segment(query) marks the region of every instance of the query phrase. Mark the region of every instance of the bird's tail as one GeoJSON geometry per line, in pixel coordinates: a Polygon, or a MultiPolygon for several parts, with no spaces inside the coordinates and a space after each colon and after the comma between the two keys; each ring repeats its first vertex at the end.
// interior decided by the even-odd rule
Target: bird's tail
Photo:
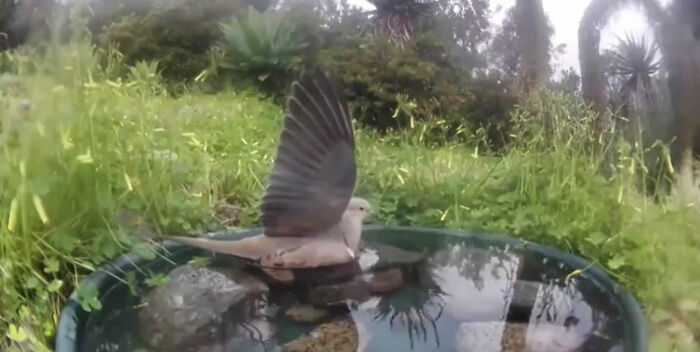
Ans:
{"type": "Polygon", "coordinates": [[[212,252],[235,256],[250,260],[257,261],[260,256],[259,250],[254,247],[250,241],[243,240],[231,241],[216,240],[200,238],[196,238],[180,236],[170,236],[168,239],[190,246],[208,250],[212,252]]]}

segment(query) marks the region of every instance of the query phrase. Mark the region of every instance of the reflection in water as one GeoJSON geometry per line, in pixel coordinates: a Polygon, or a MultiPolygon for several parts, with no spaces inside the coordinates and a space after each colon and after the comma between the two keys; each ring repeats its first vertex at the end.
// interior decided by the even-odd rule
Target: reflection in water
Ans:
{"type": "Polygon", "coordinates": [[[443,314],[445,306],[444,293],[434,280],[433,276],[423,267],[417,269],[415,283],[405,287],[396,294],[382,297],[378,300],[375,309],[374,319],[380,321],[388,320],[389,328],[393,329],[395,320],[406,329],[411,349],[414,349],[414,339],[418,338],[427,343],[430,335],[434,340],[436,347],[440,348],[440,341],[437,323],[443,314]]]}
{"type": "MultiPolygon", "coordinates": [[[[272,288],[266,299],[253,305],[249,303],[230,309],[216,326],[207,327],[214,333],[190,351],[225,351],[243,348],[250,351],[285,351],[284,346],[296,346],[306,351],[322,351],[349,339],[361,351],[422,351],[611,352],[625,346],[622,342],[623,325],[618,312],[596,285],[581,277],[563,284],[563,279],[570,270],[555,261],[500,248],[476,248],[466,243],[457,243],[433,252],[424,261],[399,267],[404,281],[401,288],[390,293],[378,294],[369,293],[352,296],[343,309],[334,308],[330,316],[314,324],[290,321],[283,314],[289,307],[305,303],[305,294],[284,289],[272,288]],[[346,323],[333,325],[327,323],[343,315],[346,323]]],[[[143,343],[128,327],[133,326],[133,314],[120,313],[93,321],[90,330],[95,332],[83,351],[97,351],[94,346],[110,344],[122,347],[111,351],[133,351],[143,343]],[[123,325],[126,329],[105,329],[106,324],[123,325]]],[[[362,268],[368,270],[379,261],[378,253],[369,242],[365,257],[360,258],[362,268]]],[[[357,280],[347,284],[348,290],[357,293],[357,280]]],[[[343,292],[343,283],[335,284],[343,292]]]]}

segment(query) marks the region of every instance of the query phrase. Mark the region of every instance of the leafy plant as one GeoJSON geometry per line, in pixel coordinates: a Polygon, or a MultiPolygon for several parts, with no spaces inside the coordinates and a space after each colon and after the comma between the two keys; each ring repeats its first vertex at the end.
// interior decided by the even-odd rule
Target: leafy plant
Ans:
{"type": "Polygon", "coordinates": [[[302,62],[302,51],[308,44],[303,37],[299,35],[295,24],[289,21],[283,13],[267,11],[262,13],[249,6],[246,16],[232,17],[229,21],[219,24],[224,37],[221,44],[227,54],[227,60],[220,65],[225,68],[231,69],[250,75],[262,81],[271,76],[277,76],[284,75],[302,62]]]}

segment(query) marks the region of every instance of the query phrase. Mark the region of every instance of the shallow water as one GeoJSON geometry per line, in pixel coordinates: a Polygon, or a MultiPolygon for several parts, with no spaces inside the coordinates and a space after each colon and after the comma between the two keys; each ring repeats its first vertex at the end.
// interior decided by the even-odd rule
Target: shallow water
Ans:
{"type": "MultiPolygon", "coordinates": [[[[624,324],[616,307],[594,283],[580,276],[565,282],[565,277],[573,270],[560,263],[537,256],[503,248],[477,248],[465,242],[457,241],[429,247],[427,260],[416,265],[405,278],[405,286],[391,294],[373,295],[358,302],[350,302],[346,309],[334,310],[332,319],[349,322],[338,335],[356,340],[358,351],[497,351],[567,352],[574,351],[624,352],[623,333],[624,324]]],[[[301,299],[288,289],[271,287],[271,292],[262,303],[264,314],[244,322],[230,318],[223,321],[227,326],[215,341],[209,341],[197,351],[281,351],[281,346],[311,331],[316,325],[290,321],[283,313],[301,299]]],[[[91,317],[81,351],[157,351],[146,347],[138,335],[138,321],[136,311],[140,303],[139,297],[131,295],[125,285],[115,286],[103,301],[104,311],[91,317]]],[[[372,242],[368,242],[362,259],[365,266],[377,261],[372,242]]]]}

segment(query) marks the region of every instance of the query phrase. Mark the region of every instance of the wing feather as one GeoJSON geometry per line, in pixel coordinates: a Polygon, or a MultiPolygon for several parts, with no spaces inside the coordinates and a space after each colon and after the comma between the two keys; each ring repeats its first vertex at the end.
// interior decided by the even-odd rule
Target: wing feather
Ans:
{"type": "Polygon", "coordinates": [[[291,94],[287,102],[287,112],[275,160],[262,205],[262,222],[267,236],[310,236],[326,230],[338,223],[353,193],[356,181],[355,143],[350,113],[338,87],[321,72],[302,75],[300,80],[292,84],[291,94]]]}

